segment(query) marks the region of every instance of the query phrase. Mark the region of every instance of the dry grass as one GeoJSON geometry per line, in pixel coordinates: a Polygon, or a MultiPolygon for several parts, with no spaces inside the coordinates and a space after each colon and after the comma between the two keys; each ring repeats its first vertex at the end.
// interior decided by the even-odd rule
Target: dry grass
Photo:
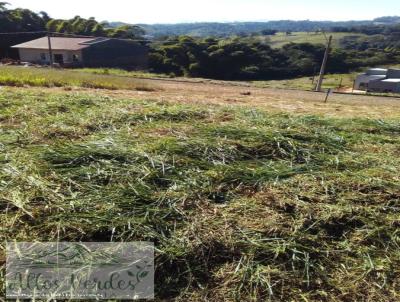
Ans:
{"type": "MultiPolygon", "coordinates": [[[[393,100],[356,99],[357,106],[341,96],[334,96],[332,102],[343,110],[341,115],[328,105],[318,108],[320,95],[252,89],[250,95],[241,94],[244,88],[211,85],[162,83],[163,92],[108,91],[10,88],[0,90],[0,243],[8,240],[115,241],[151,240],[157,247],[156,296],[158,301],[397,301],[400,293],[399,184],[399,149],[400,119],[395,114],[369,119],[358,111],[369,109],[376,115],[390,109],[396,112],[398,104],[393,100]],[[284,109],[291,104],[304,111],[284,109]]],[[[4,254],[0,253],[1,279],[4,275],[4,254]]]]}
{"type": "MultiPolygon", "coordinates": [[[[265,88],[273,88],[290,89],[307,90],[309,91],[314,90],[317,83],[318,77],[302,77],[293,79],[283,80],[257,81],[253,82],[256,87],[265,88]]],[[[325,75],[323,84],[322,88],[325,89],[331,88],[335,89],[339,89],[339,87],[352,89],[355,78],[362,72],[353,72],[355,73],[341,74],[329,74],[325,75]]]]}
{"type": "Polygon", "coordinates": [[[163,74],[161,74],[157,73],[157,74],[144,71],[129,71],[121,69],[115,68],[80,68],[78,69],[70,69],[73,71],[91,73],[89,74],[105,75],[109,75],[120,76],[136,78],[169,78],[170,76],[163,74]]]}
{"type": "MultiPolygon", "coordinates": [[[[400,105],[399,99],[388,97],[358,95],[360,96],[335,94],[329,97],[328,104],[324,103],[325,95],[308,91],[300,91],[307,88],[311,82],[309,78],[305,78],[283,81],[258,82],[253,85],[265,88],[252,87],[250,83],[236,82],[212,81],[201,79],[136,79],[129,76],[121,76],[119,70],[114,70],[113,75],[90,74],[88,71],[50,70],[43,68],[0,67],[0,85],[52,87],[54,94],[60,90],[55,87],[62,87],[62,90],[75,91],[88,91],[92,92],[92,88],[101,88],[106,90],[97,93],[119,98],[134,97],[138,96],[166,102],[211,105],[217,104],[266,109],[272,112],[289,112],[295,114],[316,114],[343,117],[368,117],[375,118],[396,117],[400,114],[397,109],[400,105]],[[301,90],[286,90],[280,88],[295,88],[301,90]]],[[[347,75],[328,75],[325,83],[326,87],[336,87],[343,77],[343,85],[348,87],[354,74],[347,75]]]]}
{"type": "MultiPolygon", "coordinates": [[[[223,106],[230,106],[259,109],[277,113],[282,112],[299,115],[312,114],[335,117],[343,117],[394,118],[400,116],[400,99],[387,97],[382,97],[359,95],[359,96],[336,94],[329,96],[328,103],[324,103],[325,94],[304,91],[269,88],[259,89],[261,88],[235,86],[218,83],[214,84],[210,83],[190,83],[162,81],[142,80],[144,84],[149,86],[156,85],[158,91],[152,91],[142,92],[122,90],[105,91],[100,91],[96,92],[88,89],[73,88],[73,92],[88,92],[100,95],[107,95],[114,98],[124,99],[125,98],[143,98],[151,100],[177,104],[190,104],[208,106],[218,105],[223,106]]],[[[63,93],[63,89],[53,88],[51,93],[63,93]]]]}
{"type": "Polygon", "coordinates": [[[0,66],[0,85],[21,87],[25,86],[44,87],[81,87],[97,89],[101,89],[118,90],[116,89],[155,91],[157,88],[134,78],[119,76],[102,74],[102,75],[70,70],[60,70],[45,68],[34,68],[10,66],[0,66]]]}

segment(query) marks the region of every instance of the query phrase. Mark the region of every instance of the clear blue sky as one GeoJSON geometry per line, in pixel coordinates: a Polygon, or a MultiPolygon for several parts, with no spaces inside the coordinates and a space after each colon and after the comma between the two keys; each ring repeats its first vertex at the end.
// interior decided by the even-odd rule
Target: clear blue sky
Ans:
{"type": "Polygon", "coordinates": [[[95,17],[99,20],[120,21],[132,23],[170,23],[212,21],[226,22],[231,21],[258,21],[288,19],[297,20],[361,20],[390,15],[400,15],[400,0],[382,0],[378,1],[362,0],[276,0],[114,0],[110,1],[100,0],[70,0],[66,1],[56,0],[7,0],[14,7],[22,7],[37,11],[43,10],[49,13],[52,18],[71,18],[76,15],[84,17],[95,17]]]}

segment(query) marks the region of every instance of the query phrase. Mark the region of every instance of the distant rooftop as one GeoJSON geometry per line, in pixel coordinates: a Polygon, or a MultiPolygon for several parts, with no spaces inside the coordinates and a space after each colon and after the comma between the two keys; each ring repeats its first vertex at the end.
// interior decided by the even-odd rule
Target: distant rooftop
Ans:
{"type": "Polygon", "coordinates": [[[373,80],[386,79],[386,75],[375,75],[363,74],[361,75],[357,78],[364,81],[369,80],[373,80]]]}
{"type": "MultiPolygon", "coordinates": [[[[51,46],[53,50],[80,50],[89,47],[90,45],[108,40],[109,39],[103,38],[77,38],[55,37],[51,37],[51,46]]],[[[28,42],[13,46],[13,48],[36,49],[48,49],[48,40],[47,36],[42,38],[36,39],[28,42]]]]}
{"type": "Polygon", "coordinates": [[[400,77],[400,70],[396,69],[389,69],[387,75],[388,78],[393,79],[399,79],[400,77]]]}
{"type": "Polygon", "coordinates": [[[400,83],[400,79],[390,78],[392,79],[387,79],[381,81],[383,82],[387,82],[396,83],[400,83]]]}
{"type": "Polygon", "coordinates": [[[376,68],[371,68],[373,69],[368,69],[366,73],[368,75],[386,75],[388,71],[388,69],[376,68]]]}

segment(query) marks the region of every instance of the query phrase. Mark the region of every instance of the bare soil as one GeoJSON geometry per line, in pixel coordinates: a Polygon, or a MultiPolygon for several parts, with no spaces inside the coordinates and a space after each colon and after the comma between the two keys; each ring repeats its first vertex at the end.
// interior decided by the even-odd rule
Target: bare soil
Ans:
{"type": "MultiPolygon", "coordinates": [[[[400,117],[400,98],[359,95],[331,94],[326,104],[324,101],[326,94],[307,91],[269,88],[258,88],[246,86],[235,85],[231,83],[215,82],[202,82],[198,83],[188,82],[179,82],[167,80],[141,80],[140,81],[156,89],[152,91],[112,90],[79,88],[67,88],[72,93],[81,92],[106,95],[118,98],[139,98],[149,100],[183,103],[191,103],[209,105],[226,105],[247,107],[275,112],[285,112],[293,114],[313,114],[338,117],[362,117],[377,118],[400,117]]],[[[28,88],[38,90],[51,90],[65,93],[66,88],[28,88]]],[[[9,88],[13,89],[26,89],[24,88],[9,88]]]]}

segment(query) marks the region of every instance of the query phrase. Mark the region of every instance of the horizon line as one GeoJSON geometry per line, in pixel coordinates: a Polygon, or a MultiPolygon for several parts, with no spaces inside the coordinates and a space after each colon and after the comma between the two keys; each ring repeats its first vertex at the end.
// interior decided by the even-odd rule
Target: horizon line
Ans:
{"type": "Polygon", "coordinates": [[[213,23],[225,24],[240,23],[264,23],[284,21],[287,22],[303,22],[307,21],[312,22],[330,22],[334,23],[347,22],[370,22],[374,21],[379,18],[386,17],[396,17],[400,18],[400,16],[396,15],[390,16],[380,16],[370,19],[352,19],[340,20],[318,19],[281,19],[259,20],[243,20],[221,21],[188,21],[166,22],[155,23],[149,22],[150,23],[145,22],[141,22],[133,23],[124,21],[114,20],[113,21],[103,20],[98,22],[117,23],[122,23],[136,25],[169,25],[190,24],[213,23]]]}

